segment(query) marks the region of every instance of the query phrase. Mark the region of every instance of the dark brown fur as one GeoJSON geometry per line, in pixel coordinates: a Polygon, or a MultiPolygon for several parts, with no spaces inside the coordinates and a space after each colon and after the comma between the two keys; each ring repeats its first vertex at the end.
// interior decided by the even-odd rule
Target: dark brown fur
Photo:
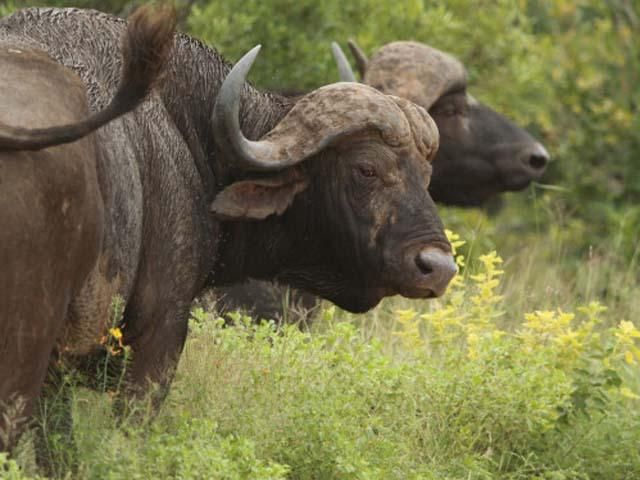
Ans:
{"type": "MultiPolygon", "coordinates": [[[[106,108],[90,116],[86,95],[86,87],[74,72],[54,61],[44,51],[20,44],[0,43],[0,85],[0,102],[3,106],[0,116],[0,221],[0,262],[2,268],[0,286],[0,402],[14,402],[20,397],[27,400],[19,418],[0,417],[0,433],[10,431],[12,435],[0,435],[0,451],[11,447],[30,413],[42,385],[52,351],[71,323],[81,321],[85,315],[95,313],[94,309],[86,310],[82,300],[83,292],[100,287],[86,282],[97,261],[103,244],[104,210],[99,181],[99,149],[92,131],[135,108],[149,92],[162,70],[171,49],[175,22],[174,15],[167,11],[154,12],[145,8],[134,14],[123,40],[123,67],[121,81],[114,98],[106,108]],[[57,122],[64,126],[49,127],[57,122]]],[[[93,343],[101,332],[94,332],[93,343]]]]}

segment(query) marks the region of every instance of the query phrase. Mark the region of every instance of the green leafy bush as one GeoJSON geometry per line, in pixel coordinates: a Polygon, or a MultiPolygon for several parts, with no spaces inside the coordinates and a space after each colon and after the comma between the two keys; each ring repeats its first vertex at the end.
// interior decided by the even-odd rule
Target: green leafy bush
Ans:
{"type": "Polygon", "coordinates": [[[640,347],[640,331],[631,321],[609,321],[614,327],[605,326],[606,308],[595,302],[569,310],[539,310],[511,319],[502,292],[502,261],[496,252],[465,259],[460,252],[464,242],[450,233],[459,266],[465,265],[445,298],[429,302],[388,301],[381,309],[382,322],[377,325],[374,314],[363,320],[330,307],[324,310],[311,333],[288,324],[277,330],[272,322],[256,325],[251,318],[236,313],[232,325],[201,308],[194,310],[191,331],[171,393],[158,418],[146,426],[134,420],[140,414],[125,418],[120,426],[110,412],[114,398],[76,390],[75,438],[79,449],[78,478],[294,478],[298,479],[463,478],[555,479],[634,478],[640,474],[640,347]]]}

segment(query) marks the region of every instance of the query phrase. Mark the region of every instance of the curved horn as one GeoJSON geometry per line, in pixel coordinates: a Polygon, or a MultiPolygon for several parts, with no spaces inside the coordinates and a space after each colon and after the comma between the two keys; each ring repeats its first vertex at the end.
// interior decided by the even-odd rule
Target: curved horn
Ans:
{"type": "Polygon", "coordinates": [[[215,141],[223,151],[239,162],[261,169],[261,162],[256,162],[257,158],[269,157],[270,152],[265,150],[265,145],[246,139],[240,128],[239,116],[241,93],[244,87],[246,77],[262,46],[257,45],[242,57],[233,67],[225,79],[218,94],[214,108],[212,120],[215,141]]]}
{"type": "Polygon", "coordinates": [[[346,82],[357,82],[354,73],[344,53],[340,47],[337,42],[332,42],[331,45],[332,52],[336,62],[338,68],[340,80],[346,82]]]}
{"type": "Polygon", "coordinates": [[[280,170],[299,163],[338,141],[347,135],[370,129],[376,130],[387,145],[397,147],[421,143],[432,149],[437,143],[437,129],[428,125],[431,119],[411,120],[398,104],[399,99],[381,93],[369,86],[353,82],[341,82],[322,87],[302,97],[275,127],[258,141],[252,141],[245,138],[240,129],[239,114],[241,93],[245,83],[245,78],[259,50],[256,46],[234,66],[224,81],[217,98],[212,119],[215,140],[219,148],[233,159],[240,162],[248,169],[266,171],[280,170]],[[415,123],[427,125],[424,135],[420,133],[421,140],[414,138],[415,123]]]}
{"type": "Polygon", "coordinates": [[[348,39],[348,45],[350,50],[356,61],[357,67],[360,74],[361,79],[364,79],[368,64],[368,59],[364,53],[353,39],[348,39]]]}

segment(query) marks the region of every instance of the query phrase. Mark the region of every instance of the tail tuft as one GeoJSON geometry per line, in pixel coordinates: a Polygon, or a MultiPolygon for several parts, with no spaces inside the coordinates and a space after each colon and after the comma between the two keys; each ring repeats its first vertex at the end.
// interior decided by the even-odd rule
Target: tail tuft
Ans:
{"type": "Polygon", "coordinates": [[[122,50],[123,54],[123,67],[121,80],[118,92],[121,101],[128,103],[132,101],[136,103],[144,98],[152,88],[160,79],[173,45],[173,41],[177,20],[177,15],[175,9],[167,6],[157,7],[146,5],[139,8],[129,17],[127,32],[123,40],[122,50]]]}

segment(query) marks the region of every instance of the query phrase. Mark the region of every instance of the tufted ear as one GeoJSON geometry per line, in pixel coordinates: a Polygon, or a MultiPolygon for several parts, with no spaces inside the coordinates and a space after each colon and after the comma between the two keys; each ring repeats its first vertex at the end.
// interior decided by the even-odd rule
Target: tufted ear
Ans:
{"type": "Polygon", "coordinates": [[[266,177],[238,181],[228,186],[217,195],[210,208],[211,212],[217,217],[224,220],[261,220],[273,214],[280,215],[290,206],[296,195],[306,189],[309,180],[297,169],[289,169],[277,174],[266,177]]]}

